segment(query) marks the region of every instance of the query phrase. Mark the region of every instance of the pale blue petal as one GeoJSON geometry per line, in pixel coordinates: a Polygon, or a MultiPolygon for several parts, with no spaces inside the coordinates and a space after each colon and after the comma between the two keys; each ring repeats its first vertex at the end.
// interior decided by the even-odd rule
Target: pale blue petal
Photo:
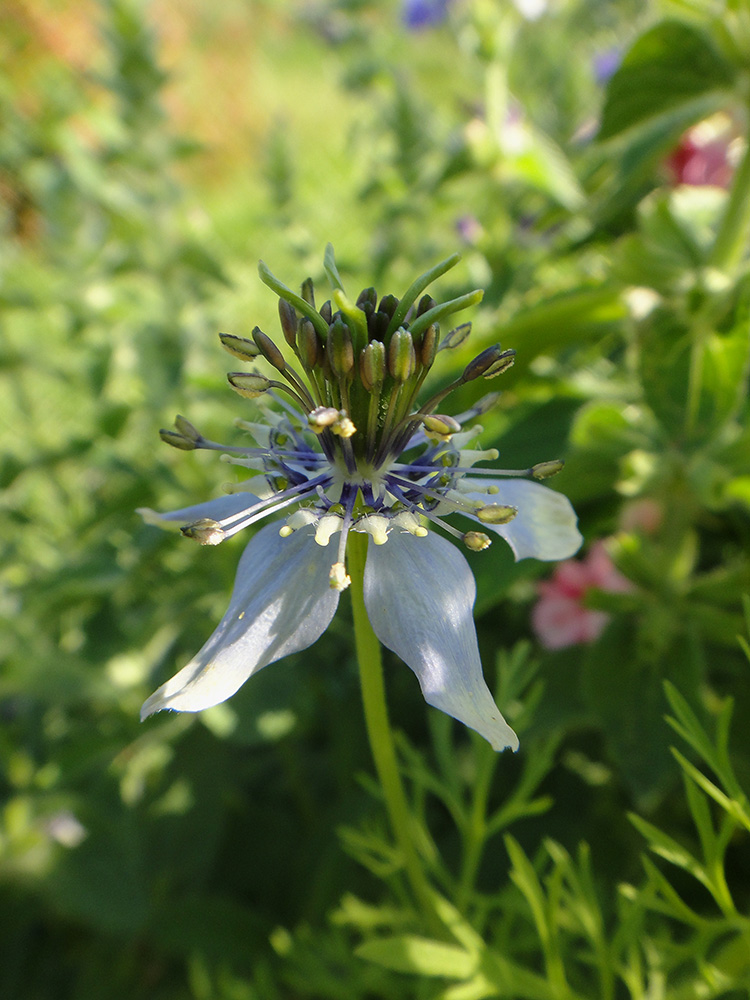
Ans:
{"type": "Polygon", "coordinates": [[[490,503],[497,503],[518,507],[518,514],[511,522],[501,525],[482,524],[482,530],[491,530],[502,536],[510,546],[518,560],[530,557],[547,561],[568,559],[579,549],[583,539],[577,527],[577,517],[569,500],[562,494],[532,480],[499,478],[486,480],[487,485],[497,486],[499,493],[489,496],[485,493],[470,493],[468,497],[490,503]]]}
{"type": "Polygon", "coordinates": [[[383,546],[369,543],[364,582],[364,599],[370,621],[380,641],[399,656],[417,675],[425,701],[480,733],[497,750],[518,748],[518,738],[503,718],[483,678],[472,611],[476,592],[474,579],[466,559],[454,545],[433,533],[421,538],[393,531],[383,546]]]}
{"type": "Polygon", "coordinates": [[[328,586],[332,555],[314,542],[314,534],[304,527],[287,538],[280,538],[278,523],[267,525],[252,538],[241,557],[229,608],[213,635],[194,658],[144,703],[141,718],[166,708],[182,711],[199,711],[226,700],[253,674],[269,663],[312,645],[327,628],[336,610],[340,594],[328,586]]]}
{"type": "Polygon", "coordinates": [[[163,522],[174,522],[178,525],[185,525],[204,518],[209,518],[216,521],[238,514],[260,502],[256,496],[247,492],[239,492],[234,494],[223,495],[215,499],[173,511],[161,513],[148,508],[138,508],[136,512],[141,515],[146,523],[161,527],[169,527],[163,522]]]}

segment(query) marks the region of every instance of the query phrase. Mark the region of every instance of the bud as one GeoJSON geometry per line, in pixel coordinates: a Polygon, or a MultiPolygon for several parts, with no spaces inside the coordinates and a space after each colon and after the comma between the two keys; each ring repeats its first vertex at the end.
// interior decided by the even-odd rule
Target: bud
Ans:
{"type": "Polygon", "coordinates": [[[373,340],[360,352],[360,375],[363,386],[370,393],[374,387],[382,385],[386,372],[386,353],[385,346],[381,341],[373,340]]]}
{"type": "Polygon", "coordinates": [[[259,373],[249,373],[233,372],[227,374],[227,378],[232,388],[245,398],[253,399],[262,395],[270,389],[273,383],[265,376],[259,373]]]}
{"type": "Polygon", "coordinates": [[[172,430],[164,429],[160,429],[159,434],[162,441],[180,450],[195,450],[196,446],[196,442],[191,438],[172,430]]]}
{"type": "Polygon", "coordinates": [[[230,334],[220,332],[219,337],[222,345],[229,353],[238,358],[245,361],[254,360],[261,352],[254,342],[248,339],[230,334]]]}
{"type": "Polygon", "coordinates": [[[478,509],[475,513],[479,520],[486,524],[499,525],[508,523],[515,518],[518,512],[518,508],[513,506],[498,504],[490,504],[478,509]]]}
{"type": "Polygon", "coordinates": [[[332,321],[333,315],[332,310],[332,306],[330,300],[327,300],[320,308],[319,312],[324,321],[330,325],[332,321]]]}
{"type": "Polygon", "coordinates": [[[481,376],[488,378],[498,375],[512,365],[515,354],[514,350],[504,351],[498,345],[493,345],[482,352],[467,365],[460,380],[466,382],[471,381],[481,376]]]}
{"type": "Polygon", "coordinates": [[[399,303],[398,298],[391,294],[387,294],[381,300],[378,309],[378,311],[385,313],[389,319],[392,318],[399,303]]]}
{"type": "Polygon", "coordinates": [[[336,378],[348,377],[354,368],[354,353],[350,331],[339,315],[330,327],[326,348],[331,369],[336,378]]]}
{"type": "Polygon", "coordinates": [[[564,461],[557,459],[539,463],[533,466],[531,470],[532,477],[537,480],[542,480],[550,478],[560,472],[564,466],[564,461]]]}
{"type": "Polygon", "coordinates": [[[202,545],[218,545],[224,538],[224,532],[219,523],[212,519],[208,518],[204,518],[184,526],[180,530],[185,537],[193,539],[197,541],[202,545]]]}
{"type": "Polygon", "coordinates": [[[284,372],[287,368],[286,362],[280,350],[271,338],[264,333],[256,326],[253,331],[253,338],[260,352],[263,356],[277,371],[284,372]]]}
{"type": "Polygon", "coordinates": [[[472,551],[477,552],[485,550],[491,545],[491,539],[484,533],[473,531],[468,531],[463,536],[463,541],[467,548],[472,551]]]}
{"type": "Polygon", "coordinates": [[[392,336],[388,348],[388,369],[393,378],[400,383],[406,382],[413,373],[416,361],[414,346],[411,335],[404,328],[399,328],[392,336]]]}
{"type": "Polygon", "coordinates": [[[311,306],[315,309],[314,288],[312,279],[308,277],[301,285],[301,297],[311,306]]]}
{"type": "Polygon", "coordinates": [[[438,350],[451,349],[456,348],[465,342],[471,333],[472,324],[469,322],[458,326],[450,331],[445,335],[440,343],[438,350]]]}
{"type": "Polygon", "coordinates": [[[363,309],[369,304],[374,312],[377,302],[377,293],[375,287],[370,287],[362,290],[359,295],[356,301],[357,306],[363,309]]]}
{"type": "Polygon", "coordinates": [[[286,341],[293,350],[296,346],[297,330],[297,316],[294,307],[284,299],[279,299],[278,308],[281,328],[286,341]]]}

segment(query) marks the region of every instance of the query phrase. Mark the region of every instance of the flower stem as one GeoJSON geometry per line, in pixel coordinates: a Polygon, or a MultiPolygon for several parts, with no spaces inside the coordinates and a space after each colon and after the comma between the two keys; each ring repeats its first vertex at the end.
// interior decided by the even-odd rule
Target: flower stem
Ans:
{"type": "Polygon", "coordinates": [[[381,646],[370,624],[364,602],[364,572],[369,536],[352,532],[349,536],[347,548],[348,570],[350,577],[355,639],[365,719],[370,746],[394,836],[403,857],[405,871],[417,902],[433,928],[442,926],[436,912],[431,889],[425,875],[415,842],[413,824],[398,767],[393,736],[388,717],[382,666],[381,646]]]}

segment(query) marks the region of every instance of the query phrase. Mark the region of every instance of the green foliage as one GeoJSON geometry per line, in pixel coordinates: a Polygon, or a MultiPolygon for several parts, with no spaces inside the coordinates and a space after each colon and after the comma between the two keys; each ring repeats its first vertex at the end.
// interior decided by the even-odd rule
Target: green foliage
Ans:
{"type": "MultiPolygon", "coordinates": [[[[571,0],[527,21],[513,4],[474,0],[446,5],[446,22],[411,31],[397,2],[229,3],[207,19],[194,4],[176,12],[138,0],[103,0],[97,6],[9,4],[0,33],[0,408],[3,523],[0,576],[0,996],[31,1000],[250,1000],[528,997],[540,1000],[738,1000],[750,990],[749,733],[748,641],[750,578],[750,409],[748,12],[746,0],[649,5],[571,0]],[[538,579],[552,568],[513,558],[499,545],[469,556],[478,581],[477,625],[486,673],[522,742],[518,756],[503,756],[425,707],[408,671],[391,658],[386,679],[415,838],[433,894],[438,927],[414,904],[370,769],[346,608],[313,649],[265,671],[228,703],[201,714],[137,722],[141,700],[203,643],[224,610],[240,549],[234,542],[206,551],[138,522],[135,507],[178,508],[219,494],[214,463],[160,446],[157,430],[183,412],[211,435],[252,414],[225,390],[217,332],[275,325],[275,299],[255,277],[261,255],[274,272],[322,279],[321,250],[332,239],[346,287],[375,284],[402,295],[413,273],[462,250],[461,265],[435,276],[446,301],[485,287],[469,345],[439,353],[435,377],[447,384],[479,350],[499,340],[518,353],[496,407],[482,416],[482,447],[496,446],[508,468],[563,456],[567,467],[553,483],[574,500],[588,545],[602,538],[629,590],[588,589],[578,610],[606,612],[608,624],[590,644],[547,650],[530,627],[538,579]],[[707,118],[728,145],[730,188],[675,183],[673,154],[685,129],[707,118]],[[610,81],[598,83],[592,60],[628,38],[610,81]]],[[[470,386],[460,401],[468,410],[483,390],[470,386]]]]}

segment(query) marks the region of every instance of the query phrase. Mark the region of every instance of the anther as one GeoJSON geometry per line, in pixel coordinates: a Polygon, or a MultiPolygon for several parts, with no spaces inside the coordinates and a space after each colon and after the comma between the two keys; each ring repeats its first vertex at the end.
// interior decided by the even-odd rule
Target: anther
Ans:
{"type": "Polygon", "coordinates": [[[458,326],[447,333],[442,339],[439,345],[438,350],[454,349],[464,343],[471,333],[472,324],[468,322],[458,326]]]}
{"type": "Polygon", "coordinates": [[[386,354],[385,345],[377,340],[372,340],[362,351],[360,355],[360,378],[365,389],[370,392],[376,387],[382,385],[386,372],[386,354]]]}
{"type": "Polygon", "coordinates": [[[259,373],[247,373],[234,372],[226,374],[229,383],[233,389],[245,398],[254,399],[264,394],[272,387],[273,383],[265,376],[259,373]]]}
{"type": "Polygon", "coordinates": [[[218,522],[209,518],[204,518],[195,522],[182,526],[180,530],[185,537],[196,540],[202,545],[217,545],[223,541],[225,535],[223,530],[218,522]]]}
{"type": "Polygon", "coordinates": [[[197,446],[195,440],[191,438],[172,430],[166,429],[160,429],[159,434],[162,441],[180,450],[195,450],[197,446]]]}
{"type": "Polygon", "coordinates": [[[348,328],[341,318],[337,317],[330,328],[327,343],[327,352],[332,372],[336,378],[347,378],[354,368],[354,355],[351,334],[348,328]]]}
{"type": "Polygon", "coordinates": [[[514,519],[518,512],[518,508],[513,506],[497,504],[490,504],[479,508],[475,513],[479,520],[487,524],[500,525],[508,523],[514,519]]]}
{"type": "Polygon", "coordinates": [[[281,373],[285,371],[287,367],[286,362],[279,348],[269,336],[264,333],[256,326],[252,332],[253,338],[260,352],[263,356],[275,369],[281,373]]]}
{"type": "Polygon", "coordinates": [[[416,361],[414,345],[411,335],[404,328],[399,328],[392,336],[388,348],[388,370],[396,382],[403,383],[407,381],[413,373],[416,361]]]}
{"type": "Polygon", "coordinates": [[[484,533],[473,531],[468,531],[463,536],[463,542],[469,550],[477,552],[487,549],[491,544],[491,539],[484,533]]]}
{"type": "Polygon", "coordinates": [[[330,428],[340,419],[341,415],[339,410],[333,407],[318,406],[307,415],[307,421],[310,428],[317,434],[323,433],[326,429],[330,428]]]}
{"type": "Polygon", "coordinates": [[[231,334],[219,332],[219,338],[224,349],[234,356],[245,361],[251,361],[258,357],[260,350],[254,342],[248,339],[231,334]]]}
{"type": "Polygon", "coordinates": [[[534,479],[539,480],[543,480],[552,477],[561,471],[564,466],[564,462],[558,459],[539,463],[535,465],[531,468],[531,474],[534,479]]]}
{"type": "Polygon", "coordinates": [[[512,365],[515,355],[515,350],[502,350],[499,345],[493,345],[482,352],[467,365],[461,377],[462,382],[472,381],[481,376],[488,378],[498,375],[512,365]]]}
{"type": "Polygon", "coordinates": [[[297,331],[297,315],[293,306],[284,299],[279,298],[278,308],[281,328],[286,341],[292,349],[296,349],[297,331]]]}
{"type": "Polygon", "coordinates": [[[330,588],[341,592],[349,587],[351,583],[351,578],[346,572],[345,564],[342,562],[336,562],[331,567],[329,574],[329,584],[330,588]]]}
{"type": "Polygon", "coordinates": [[[433,436],[439,440],[448,441],[453,434],[458,433],[461,429],[460,423],[452,417],[448,415],[436,414],[431,414],[423,418],[423,423],[428,436],[433,436]]]}

